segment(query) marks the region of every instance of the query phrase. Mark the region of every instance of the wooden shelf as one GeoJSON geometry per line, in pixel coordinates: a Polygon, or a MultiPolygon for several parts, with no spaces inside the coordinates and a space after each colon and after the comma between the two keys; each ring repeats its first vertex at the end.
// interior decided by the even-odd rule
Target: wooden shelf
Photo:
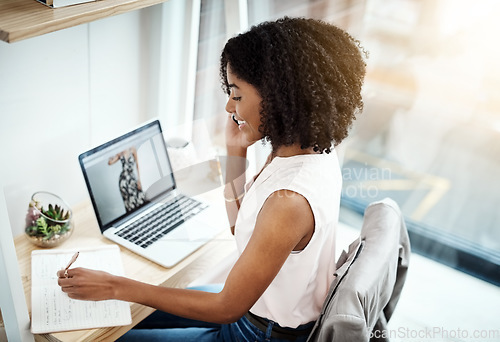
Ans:
{"type": "Polygon", "coordinates": [[[147,7],[162,3],[168,0],[100,0],[93,2],[52,9],[34,0],[0,0],[0,39],[6,42],[10,43],[37,36],[112,16],[147,7]]]}

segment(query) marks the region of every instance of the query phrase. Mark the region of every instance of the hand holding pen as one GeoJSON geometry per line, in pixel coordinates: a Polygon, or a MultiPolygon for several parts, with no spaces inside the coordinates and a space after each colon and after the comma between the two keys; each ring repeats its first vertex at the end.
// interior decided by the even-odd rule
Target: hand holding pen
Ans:
{"type": "Polygon", "coordinates": [[[71,259],[66,267],[65,266],[64,273],[64,277],[67,278],[68,278],[68,270],[73,263],[75,262],[79,255],[79,252],[76,252],[71,259]]]}

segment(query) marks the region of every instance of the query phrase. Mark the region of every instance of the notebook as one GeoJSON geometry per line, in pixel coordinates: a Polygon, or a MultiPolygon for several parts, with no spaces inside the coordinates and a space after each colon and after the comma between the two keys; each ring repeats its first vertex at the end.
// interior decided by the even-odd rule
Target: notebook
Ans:
{"type": "MultiPolygon", "coordinates": [[[[74,330],[127,325],[132,324],[130,306],[128,302],[113,300],[97,301],[85,301],[70,299],[58,286],[56,272],[66,266],[76,250],[63,250],[53,249],[51,250],[36,250],[32,252],[32,285],[31,296],[32,306],[31,333],[38,334],[74,330]]],[[[118,246],[113,245],[94,248],[79,249],[80,255],[72,267],[84,267],[108,272],[117,275],[123,275],[123,267],[118,246]]]]}
{"type": "Polygon", "coordinates": [[[121,136],[81,154],[79,161],[100,229],[105,237],[165,267],[171,267],[212,239],[227,226],[225,217],[208,205],[196,199],[179,193],[159,121],[154,120],[121,136]]]}

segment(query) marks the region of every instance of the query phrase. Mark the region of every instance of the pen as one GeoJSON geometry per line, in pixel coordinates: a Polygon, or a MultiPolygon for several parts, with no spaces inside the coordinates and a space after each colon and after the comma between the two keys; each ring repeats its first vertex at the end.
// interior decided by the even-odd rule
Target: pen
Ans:
{"type": "Polygon", "coordinates": [[[75,262],[79,255],[79,252],[76,252],[71,259],[65,269],[64,274],[65,278],[68,278],[68,270],[71,265],[75,262]]]}

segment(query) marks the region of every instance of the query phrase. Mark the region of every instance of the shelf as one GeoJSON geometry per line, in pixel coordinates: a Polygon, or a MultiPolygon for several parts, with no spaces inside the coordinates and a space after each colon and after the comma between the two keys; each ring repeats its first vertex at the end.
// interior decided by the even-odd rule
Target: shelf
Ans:
{"type": "Polygon", "coordinates": [[[0,40],[10,43],[56,31],[116,15],[151,6],[168,1],[166,0],[100,0],[93,2],[52,9],[34,0],[0,0],[0,40]]]}

